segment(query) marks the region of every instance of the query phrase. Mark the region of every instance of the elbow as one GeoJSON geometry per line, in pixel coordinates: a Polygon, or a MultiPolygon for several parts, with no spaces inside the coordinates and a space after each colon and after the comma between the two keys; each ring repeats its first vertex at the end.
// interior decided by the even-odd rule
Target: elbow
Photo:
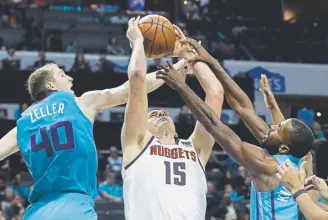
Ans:
{"type": "Polygon", "coordinates": [[[224,96],[224,91],[222,87],[222,89],[220,88],[216,88],[218,89],[213,89],[209,90],[206,94],[206,98],[209,98],[211,100],[222,100],[223,102],[224,96]]]}
{"type": "Polygon", "coordinates": [[[146,71],[139,69],[132,69],[134,70],[129,70],[128,74],[129,76],[130,81],[131,79],[135,79],[137,80],[144,79],[145,81],[146,75],[146,71]]]}

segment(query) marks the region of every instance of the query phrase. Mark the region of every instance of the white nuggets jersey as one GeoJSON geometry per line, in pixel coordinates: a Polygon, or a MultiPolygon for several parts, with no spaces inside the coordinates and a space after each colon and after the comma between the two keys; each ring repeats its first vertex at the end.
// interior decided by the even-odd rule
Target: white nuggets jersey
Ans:
{"type": "Polygon", "coordinates": [[[206,211],[206,202],[207,186],[205,174],[194,147],[190,141],[180,140],[175,145],[163,145],[157,138],[152,137],[145,148],[132,162],[122,169],[124,202],[125,206],[125,214],[126,220],[204,220],[206,211]]]}

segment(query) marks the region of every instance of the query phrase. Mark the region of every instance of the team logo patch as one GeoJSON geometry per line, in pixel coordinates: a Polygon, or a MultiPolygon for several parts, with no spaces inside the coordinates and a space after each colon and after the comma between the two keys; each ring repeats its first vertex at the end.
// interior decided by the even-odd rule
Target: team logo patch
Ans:
{"type": "Polygon", "coordinates": [[[192,143],[189,141],[184,140],[180,140],[180,143],[186,147],[192,147],[192,143]]]}

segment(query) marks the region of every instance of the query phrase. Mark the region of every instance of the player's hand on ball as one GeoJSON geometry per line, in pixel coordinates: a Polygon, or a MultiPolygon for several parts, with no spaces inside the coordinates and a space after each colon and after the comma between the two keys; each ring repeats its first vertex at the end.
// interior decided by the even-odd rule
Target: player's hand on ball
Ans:
{"type": "Polygon", "coordinates": [[[201,45],[200,43],[193,39],[189,38],[186,38],[180,41],[180,42],[184,44],[187,44],[191,46],[195,53],[194,57],[187,60],[192,64],[194,64],[197,62],[203,62],[208,64],[212,62],[217,62],[201,45]]]}
{"type": "Polygon", "coordinates": [[[300,175],[296,169],[291,163],[292,162],[288,161],[284,164],[282,164],[277,167],[277,169],[278,173],[276,175],[277,177],[281,182],[287,190],[294,194],[296,192],[304,187],[303,181],[301,179],[300,175]]]}
{"type": "Polygon", "coordinates": [[[266,105],[269,110],[273,109],[276,105],[277,107],[277,103],[273,95],[270,84],[266,76],[267,75],[261,74],[260,87],[261,85],[260,91],[264,97],[264,100],[266,105]]]}
{"type": "Polygon", "coordinates": [[[139,40],[140,40],[142,43],[144,39],[142,34],[138,26],[140,18],[140,16],[139,16],[135,19],[136,18],[131,18],[128,23],[128,28],[127,33],[126,35],[130,42],[130,45],[132,49],[133,47],[135,42],[139,40]]]}
{"type": "Polygon", "coordinates": [[[179,27],[175,25],[173,25],[173,26],[175,30],[176,37],[176,41],[174,49],[172,56],[173,57],[181,57],[188,60],[189,59],[193,58],[194,56],[191,49],[190,45],[181,43],[182,40],[186,39],[185,35],[179,27]]]}
{"type": "Polygon", "coordinates": [[[164,80],[166,84],[170,86],[171,88],[175,89],[185,84],[185,76],[183,75],[186,75],[188,71],[188,68],[183,68],[179,70],[176,70],[172,64],[172,63],[168,61],[166,65],[162,65],[159,67],[163,70],[158,71],[156,74],[156,78],[164,80]]]}

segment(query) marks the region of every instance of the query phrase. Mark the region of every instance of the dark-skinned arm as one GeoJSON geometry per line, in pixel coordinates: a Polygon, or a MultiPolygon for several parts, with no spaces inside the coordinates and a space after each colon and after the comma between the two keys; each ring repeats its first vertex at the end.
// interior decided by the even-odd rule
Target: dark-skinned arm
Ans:
{"type": "Polygon", "coordinates": [[[193,60],[194,63],[198,61],[207,63],[215,75],[221,83],[224,89],[226,97],[229,103],[232,108],[240,117],[244,122],[253,135],[262,143],[265,139],[270,129],[269,127],[257,114],[250,99],[234,81],[225,71],[217,61],[196,41],[189,38],[183,41],[185,43],[189,43],[195,49],[198,54],[193,60]]]}
{"type": "Polygon", "coordinates": [[[224,89],[226,97],[228,102],[232,108],[240,117],[244,122],[253,135],[257,138],[258,141],[262,143],[267,135],[270,128],[257,114],[251,101],[249,98],[244,92],[235,82],[224,70],[221,66],[216,60],[212,60],[209,64],[214,74],[218,78],[222,85],[224,89]]]}

